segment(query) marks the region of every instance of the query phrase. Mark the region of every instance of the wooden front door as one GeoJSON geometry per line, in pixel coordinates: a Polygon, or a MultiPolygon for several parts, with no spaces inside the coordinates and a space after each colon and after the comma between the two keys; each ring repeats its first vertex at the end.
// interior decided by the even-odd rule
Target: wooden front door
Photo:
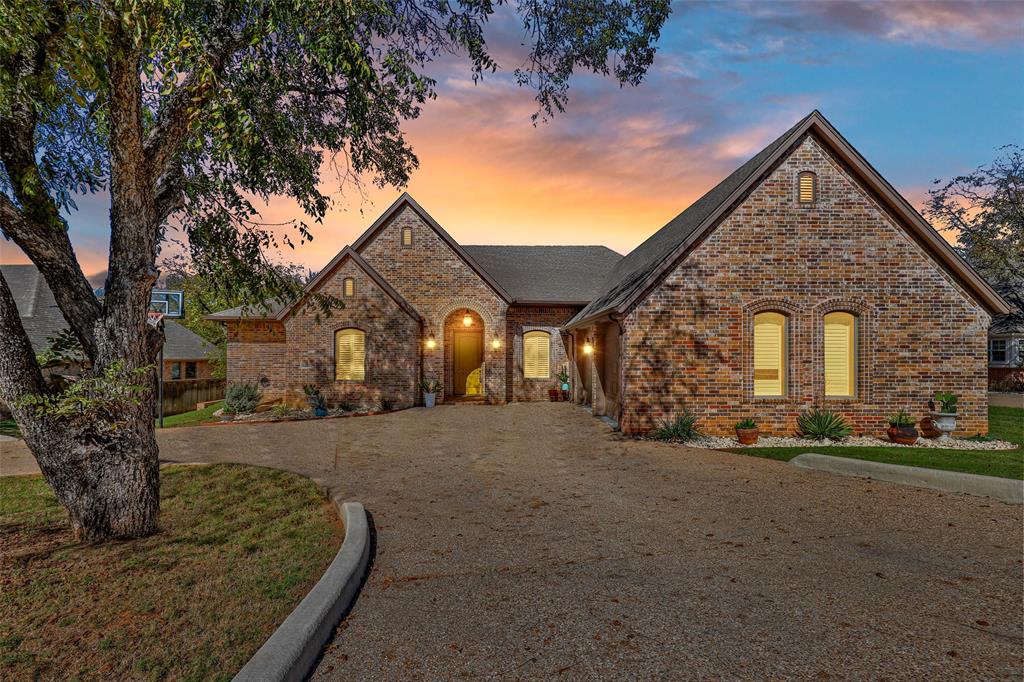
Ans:
{"type": "MultiPolygon", "coordinates": [[[[478,370],[481,366],[483,361],[483,341],[481,331],[454,331],[453,346],[453,382],[452,391],[454,395],[467,395],[467,379],[474,370],[478,370]]],[[[479,382],[474,381],[472,394],[479,395],[481,390],[477,387],[482,385],[482,377],[479,382]]]]}

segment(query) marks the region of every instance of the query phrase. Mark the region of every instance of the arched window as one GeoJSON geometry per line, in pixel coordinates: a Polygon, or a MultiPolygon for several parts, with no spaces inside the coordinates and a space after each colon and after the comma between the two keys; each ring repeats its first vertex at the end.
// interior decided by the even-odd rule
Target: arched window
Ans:
{"type": "Polygon", "coordinates": [[[343,381],[363,381],[365,377],[365,333],[357,329],[342,329],[335,332],[335,348],[336,380],[343,381]]]}
{"type": "Polygon", "coordinates": [[[853,314],[846,312],[830,312],[823,317],[823,357],[825,388],[825,397],[851,398],[856,395],[856,374],[857,320],[853,314]]]}
{"type": "Polygon", "coordinates": [[[401,233],[401,246],[412,246],[412,228],[407,226],[402,228],[401,233]]]}
{"type": "Polygon", "coordinates": [[[524,378],[531,379],[550,379],[550,353],[551,335],[544,331],[530,331],[523,334],[523,364],[524,378]]]}
{"type": "Polygon", "coordinates": [[[780,397],[786,395],[787,385],[788,324],[786,315],[771,311],[756,314],[753,319],[754,334],[753,363],[753,384],[755,397],[780,397]]]}
{"type": "Polygon", "coordinates": [[[815,203],[817,196],[816,175],[812,172],[808,171],[804,171],[799,174],[799,203],[804,204],[815,203]]]}
{"type": "Polygon", "coordinates": [[[349,298],[354,296],[354,278],[348,277],[343,279],[343,296],[349,298]]]}

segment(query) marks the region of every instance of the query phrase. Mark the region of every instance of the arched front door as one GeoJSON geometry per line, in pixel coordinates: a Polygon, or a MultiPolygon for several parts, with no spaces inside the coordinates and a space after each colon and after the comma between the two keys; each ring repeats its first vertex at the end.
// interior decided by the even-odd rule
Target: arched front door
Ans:
{"type": "Polygon", "coordinates": [[[457,397],[475,397],[484,395],[484,324],[478,313],[468,309],[459,309],[451,313],[446,320],[445,325],[447,348],[446,359],[447,369],[446,373],[449,384],[448,394],[457,397]]]}

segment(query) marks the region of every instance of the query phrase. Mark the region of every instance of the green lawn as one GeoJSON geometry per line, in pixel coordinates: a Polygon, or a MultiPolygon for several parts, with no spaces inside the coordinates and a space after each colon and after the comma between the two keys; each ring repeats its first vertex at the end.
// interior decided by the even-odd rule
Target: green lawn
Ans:
{"type": "Polygon", "coordinates": [[[223,401],[218,401],[201,410],[197,410],[164,417],[164,427],[197,425],[206,422],[218,421],[212,414],[217,410],[223,407],[223,401]]]}
{"type": "Polygon", "coordinates": [[[316,485],[304,477],[271,469],[233,465],[166,467],[161,474],[161,532],[146,539],[93,545],[74,543],[66,519],[45,482],[39,476],[0,477],[0,679],[151,679],[230,680],[320,578],[340,546],[344,532],[333,506],[316,485]]]}
{"type": "Polygon", "coordinates": [[[21,438],[20,430],[16,422],[12,419],[2,419],[0,422],[0,435],[10,436],[17,438],[21,438]]]}
{"type": "Polygon", "coordinates": [[[820,446],[811,441],[807,446],[768,448],[738,448],[730,450],[737,453],[788,461],[797,455],[809,452],[874,461],[1018,479],[1024,478],[1024,409],[1009,407],[989,407],[990,437],[1015,443],[1022,447],[1008,451],[980,451],[890,447],[866,447],[820,446]]]}

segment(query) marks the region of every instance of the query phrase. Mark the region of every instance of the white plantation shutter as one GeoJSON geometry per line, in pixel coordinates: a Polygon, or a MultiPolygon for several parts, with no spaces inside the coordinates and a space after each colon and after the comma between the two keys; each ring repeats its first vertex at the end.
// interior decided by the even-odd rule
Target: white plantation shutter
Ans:
{"type": "Polygon", "coordinates": [[[550,377],[550,334],[543,331],[532,331],[524,334],[523,339],[523,345],[524,351],[523,358],[524,378],[546,379],[550,377]]]}
{"type": "Polygon", "coordinates": [[[855,393],[855,337],[856,319],[851,313],[835,312],[824,315],[824,353],[825,395],[829,397],[853,397],[855,393]]]}
{"type": "Polygon", "coordinates": [[[754,395],[761,397],[781,396],[785,395],[786,363],[786,316],[776,312],[764,312],[754,316],[754,395]]]}
{"type": "Polygon", "coordinates": [[[343,329],[335,333],[336,380],[364,381],[365,377],[365,333],[357,329],[343,329]]]}

